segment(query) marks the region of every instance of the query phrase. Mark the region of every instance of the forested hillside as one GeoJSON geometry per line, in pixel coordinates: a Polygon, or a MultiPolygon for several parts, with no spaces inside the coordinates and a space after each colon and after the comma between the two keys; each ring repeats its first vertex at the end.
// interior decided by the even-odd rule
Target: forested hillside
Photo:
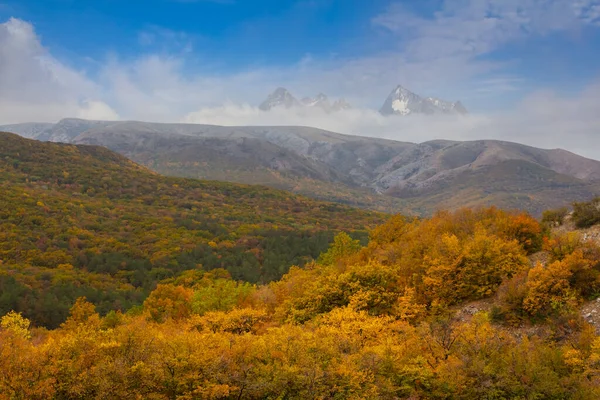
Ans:
{"type": "Polygon", "coordinates": [[[574,213],[563,210],[547,211],[541,223],[526,213],[503,211],[495,208],[439,212],[430,218],[390,217],[311,200],[267,188],[159,176],[104,148],[43,143],[0,133],[0,399],[596,399],[600,398],[600,338],[592,315],[581,316],[600,295],[600,246],[590,230],[581,235],[563,223],[593,229],[600,219],[596,200],[574,204],[574,213]]]}
{"type": "Polygon", "coordinates": [[[521,209],[538,217],[546,209],[564,206],[573,201],[585,201],[600,191],[600,162],[559,149],[547,150],[504,141],[490,140],[465,141],[437,140],[417,144],[373,137],[346,135],[309,127],[287,126],[224,126],[189,124],[155,123],[136,121],[94,121],[66,118],[53,125],[23,124],[5,126],[4,130],[25,136],[55,142],[104,146],[158,173],[171,176],[264,185],[319,199],[382,212],[430,216],[440,208],[454,210],[464,207],[488,207],[493,205],[506,209],[521,209]]]}
{"type": "Polygon", "coordinates": [[[526,214],[509,213],[493,209],[439,213],[430,219],[414,220],[397,216],[370,232],[370,242],[365,247],[342,232],[316,262],[292,269],[279,281],[257,286],[231,280],[225,270],[189,271],[176,278],[163,281],[140,307],[123,314],[115,311],[102,318],[83,297],[74,305],[66,322],[53,332],[31,327],[28,320],[13,312],[0,319],[0,398],[121,399],[592,399],[600,398],[600,336],[578,315],[582,301],[597,297],[600,289],[600,247],[574,233],[553,233],[526,214]]]}
{"type": "Polygon", "coordinates": [[[324,251],[337,231],[343,230],[362,240],[366,239],[366,230],[385,219],[385,215],[355,210],[344,206],[316,201],[265,187],[162,177],[104,148],[37,142],[6,133],[0,133],[0,315],[12,310],[20,311],[37,325],[54,327],[63,322],[77,297],[86,296],[104,314],[111,310],[126,310],[142,302],[160,280],[179,277],[185,270],[206,271],[224,267],[234,279],[255,283],[279,279],[292,264],[302,265],[324,251]]]}

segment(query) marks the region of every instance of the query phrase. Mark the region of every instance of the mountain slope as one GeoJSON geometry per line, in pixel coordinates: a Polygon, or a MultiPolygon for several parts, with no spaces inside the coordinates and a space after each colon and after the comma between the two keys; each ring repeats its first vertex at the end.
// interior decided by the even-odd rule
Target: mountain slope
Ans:
{"type": "Polygon", "coordinates": [[[106,127],[93,129],[76,138],[75,143],[100,145],[107,147],[157,171],[169,175],[261,184],[292,191],[320,199],[388,212],[409,211],[400,200],[378,195],[368,187],[372,181],[375,167],[401,149],[412,144],[385,140],[343,135],[312,128],[298,127],[230,127],[184,124],[154,124],[135,122],[121,122],[106,127]]]}
{"type": "Polygon", "coordinates": [[[345,230],[360,238],[366,238],[366,229],[385,219],[382,214],[366,212],[336,204],[320,202],[265,187],[167,177],[160,176],[103,147],[47,143],[24,139],[12,134],[0,133],[0,287],[3,294],[0,298],[0,312],[14,309],[24,312],[38,323],[53,326],[62,321],[75,298],[85,296],[99,305],[101,310],[124,309],[141,302],[159,280],[180,275],[188,270],[226,268],[234,278],[254,282],[266,282],[281,277],[292,264],[300,265],[324,251],[336,231],[345,230]]]}
{"type": "Polygon", "coordinates": [[[51,123],[37,123],[33,122],[31,123],[13,124],[9,125],[5,125],[0,128],[0,131],[12,132],[17,133],[23,137],[33,139],[37,139],[55,126],[55,124],[51,123]]]}
{"type": "Polygon", "coordinates": [[[35,139],[47,141],[67,143],[71,141],[80,134],[96,127],[102,127],[111,125],[113,123],[109,121],[95,121],[70,118],[59,121],[58,123],[35,139]]]}
{"type": "Polygon", "coordinates": [[[68,143],[82,133],[94,127],[110,125],[113,122],[105,121],[95,121],[72,118],[65,118],[55,124],[49,123],[29,123],[8,125],[0,126],[0,131],[11,132],[16,133],[26,138],[36,139],[44,141],[68,143]]]}
{"type": "Polygon", "coordinates": [[[509,142],[484,140],[480,141],[445,143],[440,147],[440,142],[427,142],[420,145],[409,153],[402,153],[380,168],[381,175],[378,181],[380,187],[400,189],[407,187],[413,189],[424,189],[433,185],[439,181],[447,181],[452,177],[467,171],[473,171],[507,162],[523,161],[571,178],[581,181],[597,181],[600,177],[600,162],[584,158],[563,150],[544,150],[509,142]]]}
{"type": "Polygon", "coordinates": [[[379,190],[389,195],[402,198],[418,211],[427,213],[434,209],[496,205],[501,207],[524,209],[538,216],[544,209],[564,206],[574,200],[579,201],[591,198],[600,192],[600,162],[584,158],[563,150],[544,150],[509,142],[493,141],[473,141],[469,142],[446,143],[432,142],[423,143],[409,153],[401,154],[379,170],[381,174],[377,182],[379,190]]]}
{"type": "MultiPolygon", "coordinates": [[[[186,124],[163,124],[127,121],[99,124],[75,137],[72,143],[100,145],[111,149],[160,173],[177,176],[262,184],[318,198],[381,211],[428,214],[440,207],[454,209],[468,204],[472,206],[494,204],[500,207],[521,208],[536,214],[544,209],[558,207],[573,201],[585,200],[599,193],[600,163],[560,149],[545,150],[508,142],[488,140],[465,142],[438,140],[418,144],[340,134],[307,127],[232,127],[186,124]],[[519,166],[530,172],[521,175],[519,166]]],[[[63,127],[74,121],[61,121],[63,127]]]]}

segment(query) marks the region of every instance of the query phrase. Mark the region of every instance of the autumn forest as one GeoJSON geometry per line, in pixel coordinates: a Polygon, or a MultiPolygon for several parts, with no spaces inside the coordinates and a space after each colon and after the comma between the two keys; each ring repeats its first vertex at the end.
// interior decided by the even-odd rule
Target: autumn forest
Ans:
{"type": "Polygon", "coordinates": [[[383,214],[315,200],[264,187],[160,176],[104,148],[39,142],[0,132],[0,399],[591,399],[600,399],[600,335],[582,315],[581,306],[595,303],[600,294],[600,245],[580,231],[600,223],[600,200],[573,204],[573,210],[548,210],[540,220],[522,212],[488,208],[438,212],[426,218],[383,214]]]}

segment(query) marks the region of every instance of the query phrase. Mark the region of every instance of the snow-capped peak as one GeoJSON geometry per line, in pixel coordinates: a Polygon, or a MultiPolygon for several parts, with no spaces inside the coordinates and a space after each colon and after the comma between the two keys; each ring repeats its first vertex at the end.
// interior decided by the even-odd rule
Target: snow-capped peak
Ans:
{"type": "Polygon", "coordinates": [[[465,114],[468,112],[460,102],[450,102],[431,97],[423,98],[400,85],[398,85],[390,94],[379,112],[383,115],[407,115],[415,113],[429,114],[444,113],[454,113],[465,114]]]}
{"type": "Polygon", "coordinates": [[[422,108],[423,99],[409,90],[399,85],[398,85],[389,95],[380,111],[384,115],[407,115],[416,112],[422,108]]]}

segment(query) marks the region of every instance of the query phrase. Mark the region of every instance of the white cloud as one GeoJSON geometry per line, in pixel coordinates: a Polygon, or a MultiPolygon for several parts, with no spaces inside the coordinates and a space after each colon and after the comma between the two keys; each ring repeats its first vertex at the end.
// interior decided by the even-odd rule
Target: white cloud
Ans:
{"type": "Polygon", "coordinates": [[[406,43],[406,56],[418,60],[433,60],[449,56],[462,56],[471,57],[488,53],[511,41],[528,36],[548,34],[557,31],[572,29],[595,20],[600,9],[600,1],[595,0],[444,0],[440,11],[435,13],[432,18],[424,18],[407,11],[402,3],[393,3],[385,13],[374,18],[373,23],[400,35],[406,43]]]}
{"type": "Polygon", "coordinates": [[[112,108],[105,103],[100,101],[84,101],[75,116],[78,118],[92,120],[119,120],[119,115],[112,108]]]}
{"type": "MultiPolygon", "coordinates": [[[[446,89],[450,92],[457,92],[475,77],[493,74],[502,74],[502,70],[513,60],[493,61],[486,56],[514,41],[545,36],[556,32],[575,31],[588,24],[597,24],[600,11],[600,0],[443,0],[439,11],[431,17],[420,16],[408,10],[403,2],[395,2],[382,14],[372,19],[373,24],[392,35],[391,41],[396,39],[398,52],[403,56],[402,61],[395,70],[399,77],[408,76],[412,85],[418,90],[446,89]]],[[[514,84],[508,90],[519,88],[514,84]]]]}
{"type": "Polygon", "coordinates": [[[212,106],[229,101],[251,98],[255,102],[259,102],[284,74],[278,71],[258,70],[223,76],[189,76],[183,73],[184,62],[181,58],[150,55],[142,57],[131,63],[123,63],[116,60],[111,61],[102,71],[101,80],[103,86],[109,94],[109,103],[113,104],[123,118],[166,122],[180,119],[184,115],[203,106],[212,106]]]}
{"type": "MultiPolygon", "coordinates": [[[[11,18],[7,22],[0,24],[0,122],[5,123],[13,123],[29,121],[54,121],[66,116],[78,115],[89,111],[89,104],[95,104],[96,110],[101,101],[97,98],[102,92],[101,88],[82,73],[62,64],[44,49],[31,24],[18,19],[11,18]]],[[[109,106],[104,105],[105,110],[109,106]]]]}
{"type": "Polygon", "coordinates": [[[573,6],[578,16],[587,23],[596,25],[600,25],[600,1],[578,0],[573,0],[573,6]]]}

